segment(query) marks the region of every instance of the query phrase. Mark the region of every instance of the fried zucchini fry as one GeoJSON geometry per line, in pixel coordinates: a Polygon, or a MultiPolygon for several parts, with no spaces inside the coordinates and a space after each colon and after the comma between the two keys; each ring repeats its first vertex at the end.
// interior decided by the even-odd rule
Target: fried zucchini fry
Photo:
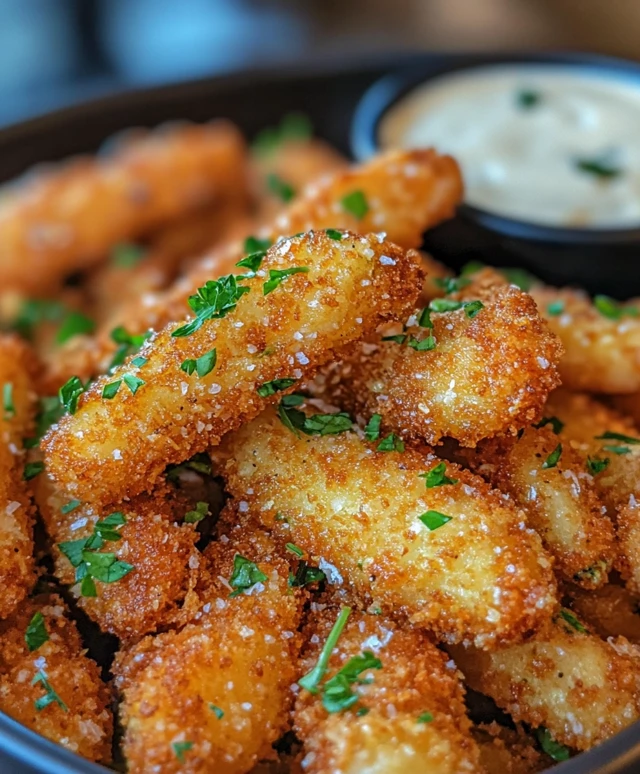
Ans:
{"type": "Polygon", "coordinates": [[[526,512],[529,524],[540,534],[544,546],[556,559],[555,569],[565,578],[587,588],[593,589],[605,583],[615,555],[614,529],[596,492],[591,476],[585,467],[582,455],[572,449],[568,443],[559,444],[559,437],[546,425],[541,428],[528,427],[518,439],[497,439],[482,445],[479,455],[481,462],[478,471],[489,479],[492,485],[511,496],[517,505],[526,512]]]}
{"type": "Polygon", "coordinates": [[[606,642],[589,633],[572,612],[563,609],[555,622],[548,630],[540,632],[532,641],[490,652],[457,646],[448,648],[470,687],[488,695],[517,721],[523,721],[534,727],[544,726],[557,742],[579,750],[588,749],[612,736],[640,717],[640,652],[623,638],[606,642]]]}
{"type": "Polygon", "coordinates": [[[441,313],[431,312],[431,329],[417,312],[399,339],[357,344],[342,363],[329,368],[326,380],[329,399],[342,407],[367,419],[375,413],[381,414],[383,428],[407,438],[436,444],[445,436],[453,437],[464,446],[474,446],[481,439],[505,432],[512,433],[537,419],[549,392],[559,384],[557,365],[562,349],[556,337],[549,332],[528,295],[501,280],[494,284],[491,275],[487,281],[479,280],[448,300],[460,308],[441,313]],[[481,306],[461,308],[463,303],[477,301],[481,306]],[[420,346],[433,348],[420,350],[420,346]]]}
{"type": "Polygon", "coordinates": [[[77,629],[60,597],[43,594],[25,602],[12,617],[0,623],[0,710],[34,731],[90,760],[106,763],[110,761],[113,720],[109,706],[111,699],[110,692],[101,679],[98,665],[87,656],[77,629]]]}
{"type": "Polygon", "coordinates": [[[195,547],[197,536],[194,523],[184,523],[185,515],[196,506],[170,485],[159,485],[151,495],[141,495],[124,503],[116,510],[100,511],[71,498],[56,487],[46,475],[40,475],[35,488],[36,501],[52,543],[56,577],[64,584],[69,585],[81,608],[106,631],[125,641],[136,641],[146,634],[165,628],[175,620],[192,582],[192,576],[201,556],[195,547]],[[94,589],[86,590],[77,578],[79,568],[72,564],[69,557],[71,541],[89,540],[94,533],[105,534],[96,523],[114,519],[113,513],[118,514],[115,523],[99,550],[99,554],[114,553],[117,562],[126,562],[132,569],[112,582],[94,578],[95,596],[89,595],[94,589]]]}
{"type": "Polygon", "coordinates": [[[135,239],[159,225],[202,207],[212,201],[243,195],[246,191],[245,146],[239,131],[226,121],[206,125],[186,125],[170,130],[159,130],[125,144],[107,159],[83,159],[68,163],[50,174],[25,182],[24,188],[10,192],[0,209],[0,286],[28,292],[48,291],[68,274],[98,263],[117,242],[135,239]]]}
{"type": "Polygon", "coordinates": [[[480,760],[485,774],[536,774],[554,766],[553,760],[539,751],[536,747],[533,739],[518,725],[515,730],[493,723],[474,726],[472,733],[480,751],[480,760]]]}
{"type": "Polygon", "coordinates": [[[310,554],[315,564],[325,562],[336,569],[329,574],[362,604],[378,607],[387,615],[408,615],[413,622],[434,631],[438,637],[448,642],[473,641],[481,648],[524,638],[552,613],[556,602],[551,560],[542,549],[538,535],[526,527],[522,513],[478,477],[451,464],[442,463],[433,453],[377,451],[354,432],[296,437],[271,409],[224,440],[216,454],[228,457],[222,473],[232,496],[275,534],[290,540],[310,554]],[[423,476],[435,468],[457,482],[426,488],[423,476]]]}
{"type": "Polygon", "coordinates": [[[156,770],[164,772],[215,772],[219,774],[244,774],[259,760],[272,755],[271,744],[287,729],[298,654],[302,640],[298,632],[304,591],[288,588],[288,564],[275,555],[272,543],[265,533],[239,530],[225,537],[226,542],[212,543],[205,553],[213,568],[202,587],[200,610],[184,628],[146,638],[130,650],[118,653],[115,666],[116,684],[123,696],[121,715],[125,729],[124,750],[131,774],[156,770]]]}
{"type": "Polygon", "coordinates": [[[598,589],[588,591],[571,586],[564,590],[571,601],[571,607],[590,629],[604,639],[621,635],[635,645],[640,645],[640,596],[633,594],[627,589],[617,583],[610,583],[598,589]]]}
{"type": "Polygon", "coordinates": [[[25,597],[35,580],[33,557],[33,509],[24,481],[24,460],[23,439],[30,434],[32,427],[35,397],[32,391],[30,356],[27,346],[12,336],[0,336],[0,393],[2,400],[0,407],[0,619],[7,617],[25,597]]]}
{"type": "Polygon", "coordinates": [[[587,294],[580,290],[552,288],[536,284],[530,292],[551,329],[562,341],[566,351],[559,365],[562,383],[567,389],[613,394],[640,391],[640,320],[624,313],[625,304],[615,308],[621,313],[608,316],[600,312],[587,294]]]}
{"type": "MultiPolygon", "coordinates": [[[[425,634],[407,625],[401,628],[385,617],[352,612],[335,647],[331,649],[324,682],[329,686],[329,681],[364,655],[368,662],[380,665],[362,671],[345,690],[341,701],[331,701],[331,694],[320,686],[316,695],[302,688],[297,700],[294,718],[296,730],[305,747],[304,768],[311,774],[399,774],[408,771],[427,771],[431,774],[458,774],[480,772],[477,748],[472,738],[464,701],[464,689],[456,668],[425,634]]],[[[334,607],[329,607],[314,617],[309,627],[309,643],[300,666],[301,674],[307,674],[314,668],[335,624],[339,611],[334,607]]]]}
{"type": "Polygon", "coordinates": [[[331,358],[334,351],[374,331],[380,322],[401,317],[411,308],[419,292],[422,277],[416,252],[406,252],[374,235],[362,237],[344,233],[340,241],[322,232],[314,232],[279,242],[269,250],[255,276],[242,282],[243,294],[232,284],[203,289],[205,315],[189,325],[197,329],[190,335],[173,335],[185,326],[172,325],[153,338],[140,350],[145,362],[129,360],[109,376],[97,380],[82,397],[76,414],[65,416],[44,440],[49,471],[73,497],[96,503],[115,502],[151,488],[168,463],[181,462],[219,442],[223,434],[256,416],[263,408],[279,399],[277,395],[262,397],[257,391],[262,385],[281,378],[298,381],[331,358]],[[106,400],[102,391],[121,379],[117,396],[106,400]],[[210,357],[202,376],[195,359],[210,357]],[[191,376],[183,371],[187,360],[192,360],[191,376]]]}

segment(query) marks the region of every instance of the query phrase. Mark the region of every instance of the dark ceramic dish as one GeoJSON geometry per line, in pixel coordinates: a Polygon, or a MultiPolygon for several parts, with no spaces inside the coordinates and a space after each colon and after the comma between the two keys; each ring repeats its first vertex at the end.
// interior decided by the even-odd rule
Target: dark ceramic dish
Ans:
{"type": "MultiPolygon", "coordinates": [[[[276,123],[284,113],[293,110],[304,110],[313,121],[317,133],[345,152],[349,152],[349,138],[354,110],[364,92],[376,81],[399,66],[407,67],[424,77],[460,64],[481,61],[479,57],[464,57],[447,55],[399,56],[356,64],[344,61],[312,66],[298,66],[295,70],[254,72],[118,95],[83,104],[17,125],[0,131],[0,181],[11,179],[32,165],[83,152],[95,151],[103,141],[115,132],[135,125],[152,126],[165,121],[180,118],[200,121],[220,116],[232,118],[250,137],[265,126],[276,123]]],[[[37,735],[0,713],[0,774],[105,774],[108,770],[90,763],[37,735]]],[[[556,774],[637,774],[640,770],[640,724],[636,724],[606,743],[555,768],[556,774]]],[[[88,639],[89,650],[105,668],[108,662],[88,639]]],[[[628,283],[634,276],[629,264],[625,264],[624,274],[628,283]]],[[[581,278],[577,272],[569,279],[581,278]]],[[[484,254],[486,261],[493,254],[484,254]]]]}
{"type": "MultiPolygon", "coordinates": [[[[502,266],[523,266],[553,285],[579,284],[593,293],[603,293],[622,298],[640,294],[640,272],[634,266],[640,252],[640,221],[635,228],[613,229],[596,228],[588,229],[549,227],[506,217],[468,205],[462,205],[455,219],[430,232],[426,246],[456,268],[470,260],[479,260],[502,266]]],[[[440,65],[427,58],[386,75],[367,91],[357,109],[351,133],[352,150],[356,158],[363,160],[378,150],[378,126],[386,111],[416,87],[437,76],[482,65],[516,63],[565,64],[582,71],[606,72],[637,83],[640,89],[640,64],[616,59],[578,54],[526,54],[522,55],[476,55],[451,57],[440,65]]]]}

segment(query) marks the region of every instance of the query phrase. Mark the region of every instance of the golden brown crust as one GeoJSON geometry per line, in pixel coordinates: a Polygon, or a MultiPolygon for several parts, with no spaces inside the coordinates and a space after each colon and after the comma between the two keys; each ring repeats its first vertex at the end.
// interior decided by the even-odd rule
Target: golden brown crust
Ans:
{"type": "Polygon", "coordinates": [[[472,640],[483,648],[523,638],[550,616],[556,604],[551,560],[542,549],[538,536],[525,526],[523,514],[484,481],[450,463],[447,474],[460,483],[427,489],[421,477],[441,461],[430,452],[377,452],[354,433],[296,438],[271,409],[224,440],[219,453],[229,457],[222,472],[233,498],[276,534],[285,535],[319,562],[320,558],[337,568],[335,577],[363,605],[373,605],[394,616],[406,615],[448,642],[472,640]],[[452,517],[452,522],[432,531],[418,518],[431,509],[452,517]]]}
{"type": "Polygon", "coordinates": [[[138,645],[117,655],[115,666],[116,684],[123,696],[120,715],[125,729],[124,749],[130,773],[145,772],[156,766],[161,772],[209,772],[213,769],[221,774],[243,774],[260,758],[270,757],[272,743],[287,730],[292,699],[291,686],[296,677],[295,665],[301,643],[298,629],[304,592],[288,589],[288,564],[274,554],[272,543],[265,533],[240,529],[211,546],[205,554],[212,567],[201,589],[199,610],[183,628],[143,639],[138,645]],[[236,552],[257,564],[268,580],[233,598],[229,584],[236,552]],[[192,746],[183,753],[184,763],[180,762],[172,745],[191,742],[192,746]],[[225,714],[220,718],[212,706],[225,714]]]}
{"type": "Polygon", "coordinates": [[[333,356],[333,352],[372,332],[380,322],[402,316],[412,307],[422,282],[418,256],[373,236],[363,237],[345,234],[339,242],[323,232],[312,232],[293,239],[284,240],[270,249],[255,277],[243,283],[251,290],[240,298],[236,307],[225,318],[208,321],[189,337],[172,337],[177,325],[171,326],[150,340],[141,351],[147,362],[139,368],[128,361],[110,375],[98,379],[83,396],[76,414],[65,416],[44,440],[48,471],[71,495],[93,503],[113,502],[151,488],[168,463],[183,461],[217,443],[223,435],[256,415],[280,396],[261,398],[256,389],[265,382],[284,377],[301,379],[333,356]],[[199,357],[214,348],[218,351],[216,367],[205,376],[186,375],[180,366],[185,359],[199,357]],[[134,395],[123,383],[116,397],[109,401],[102,398],[103,387],[128,373],[145,381],[134,395]],[[292,267],[307,267],[309,272],[290,275],[269,295],[262,294],[267,272],[292,267]]]}
{"type": "Polygon", "coordinates": [[[513,729],[493,723],[474,726],[472,732],[480,751],[480,760],[484,770],[484,774],[536,774],[551,767],[555,764],[552,759],[540,752],[531,736],[519,725],[513,729]]]}
{"type": "MultiPolygon", "coordinates": [[[[464,690],[456,668],[425,634],[408,625],[398,626],[388,618],[352,611],[329,662],[326,679],[330,678],[352,658],[368,651],[381,661],[381,668],[367,670],[360,677],[371,682],[352,687],[359,697],[358,703],[343,712],[328,714],[319,697],[301,688],[297,699],[294,718],[296,731],[305,746],[304,768],[311,774],[397,774],[408,771],[426,771],[442,774],[479,773],[478,751],[472,739],[464,701],[464,690]],[[429,713],[432,719],[422,723],[419,719],[429,713]]],[[[300,675],[305,674],[313,668],[340,610],[329,606],[319,613],[312,612],[307,630],[308,643],[299,667],[300,675]]]]}
{"type": "Polygon", "coordinates": [[[573,585],[567,586],[564,590],[566,595],[571,601],[571,607],[586,624],[590,630],[605,639],[612,637],[621,636],[625,638],[635,645],[640,645],[640,597],[617,583],[610,583],[598,589],[586,591],[573,585]]]}
{"type": "Polygon", "coordinates": [[[0,623],[0,710],[34,731],[90,760],[107,763],[111,758],[111,742],[113,720],[110,709],[111,694],[107,686],[102,682],[98,666],[87,656],[76,627],[60,596],[43,594],[25,602],[12,617],[0,623]],[[36,650],[30,653],[24,638],[27,628],[33,616],[38,612],[42,614],[49,639],[36,650]],[[66,706],[67,712],[54,701],[38,711],[34,703],[48,694],[42,681],[31,683],[40,672],[44,673],[50,685],[66,706]]]}

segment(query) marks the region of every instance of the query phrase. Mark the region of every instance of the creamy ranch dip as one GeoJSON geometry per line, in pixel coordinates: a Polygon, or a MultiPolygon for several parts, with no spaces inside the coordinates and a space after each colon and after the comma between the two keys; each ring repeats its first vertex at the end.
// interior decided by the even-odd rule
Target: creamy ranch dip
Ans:
{"type": "Polygon", "coordinates": [[[509,64],[482,67],[442,76],[415,89],[393,106],[381,121],[379,138],[382,148],[408,148],[434,145],[440,152],[448,152],[460,162],[465,180],[467,203],[506,216],[547,225],[571,227],[619,227],[640,226],[640,87],[622,76],[572,65],[509,64]]]}

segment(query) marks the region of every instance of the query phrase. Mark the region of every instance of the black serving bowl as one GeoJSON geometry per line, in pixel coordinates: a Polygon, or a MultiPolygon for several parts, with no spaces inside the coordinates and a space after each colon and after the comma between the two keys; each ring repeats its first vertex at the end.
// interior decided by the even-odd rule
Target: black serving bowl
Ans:
{"type": "MultiPolygon", "coordinates": [[[[547,282],[558,285],[579,285],[594,293],[603,293],[622,298],[640,294],[640,271],[634,267],[640,253],[640,221],[635,228],[568,228],[547,226],[506,217],[468,204],[461,204],[455,218],[427,233],[425,247],[453,267],[458,268],[470,260],[478,260],[498,266],[522,266],[547,282]]],[[[352,152],[358,160],[364,160],[379,150],[378,138],[380,122],[390,108],[416,87],[441,75],[493,64],[563,64],[587,72],[606,72],[628,81],[632,79],[640,86],[640,63],[586,54],[561,53],[557,54],[538,53],[518,55],[479,55],[455,56],[435,67],[433,60],[427,57],[384,76],[365,93],[354,116],[351,135],[352,152]]]]}
{"type": "MultiPolygon", "coordinates": [[[[335,61],[298,66],[281,70],[251,72],[114,95],[81,104],[0,130],[0,182],[11,179],[37,163],[53,161],[78,153],[93,152],[114,133],[132,126],[152,126],[178,118],[200,121],[223,116],[235,121],[250,138],[264,126],[276,124],[287,111],[302,110],[309,115],[319,136],[324,137],[342,151],[348,154],[350,133],[355,108],[363,94],[371,85],[400,66],[420,68],[424,75],[430,66],[434,73],[462,63],[480,59],[446,54],[428,55],[397,55],[366,61],[335,61]]],[[[107,774],[108,770],[84,760],[22,726],[0,712],[0,774],[107,774]]],[[[593,750],[561,764],[552,771],[556,774],[638,774],[640,770],[640,721],[593,750]]],[[[90,636],[84,638],[90,654],[103,668],[104,676],[108,677],[110,655],[102,641],[94,641],[90,636]]],[[[628,280],[632,271],[626,264],[625,274],[628,280]]],[[[572,275],[571,280],[581,282],[581,275],[572,275]]]]}

